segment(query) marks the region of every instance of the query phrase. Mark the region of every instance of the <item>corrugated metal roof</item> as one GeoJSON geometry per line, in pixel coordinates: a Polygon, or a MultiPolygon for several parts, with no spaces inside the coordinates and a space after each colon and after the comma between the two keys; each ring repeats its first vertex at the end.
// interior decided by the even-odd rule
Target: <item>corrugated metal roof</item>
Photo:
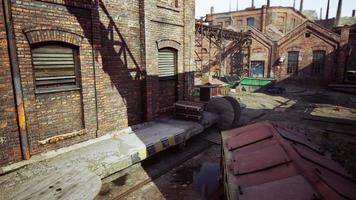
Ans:
{"type": "Polygon", "coordinates": [[[319,146],[311,142],[303,135],[275,125],[268,121],[264,121],[240,128],[222,132],[223,141],[224,171],[224,184],[226,188],[228,199],[242,199],[246,200],[259,199],[271,199],[275,200],[296,199],[356,199],[356,186],[351,177],[344,168],[330,158],[329,154],[319,146]]]}

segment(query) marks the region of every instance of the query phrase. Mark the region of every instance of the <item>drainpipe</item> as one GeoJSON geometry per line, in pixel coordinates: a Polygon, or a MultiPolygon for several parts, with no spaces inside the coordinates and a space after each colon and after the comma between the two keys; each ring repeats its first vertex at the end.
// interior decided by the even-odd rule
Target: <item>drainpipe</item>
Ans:
{"type": "Polygon", "coordinates": [[[14,93],[17,113],[18,127],[19,127],[22,158],[26,160],[30,159],[30,151],[28,142],[28,138],[26,124],[25,108],[24,105],[23,94],[20,77],[20,73],[18,60],[17,53],[15,37],[12,20],[11,8],[11,4],[10,0],[3,0],[3,6],[7,35],[9,52],[11,68],[12,78],[14,89],[14,93]]]}
{"type": "Polygon", "coordinates": [[[91,17],[92,29],[92,33],[93,33],[91,38],[92,42],[92,56],[93,68],[94,86],[95,105],[96,126],[95,136],[97,139],[100,135],[99,134],[99,121],[98,110],[99,112],[98,103],[98,98],[97,85],[97,81],[96,62],[95,57],[96,59],[96,47],[97,49],[95,34],[94,36],[95,31],[95,27],[94,24],[95,24],[94,20],[99,14],[99,4],[98,0],[93,1],[94,5],[92,8],[92,13],[94,13],[97,15],[92,14],[91,17]]]}

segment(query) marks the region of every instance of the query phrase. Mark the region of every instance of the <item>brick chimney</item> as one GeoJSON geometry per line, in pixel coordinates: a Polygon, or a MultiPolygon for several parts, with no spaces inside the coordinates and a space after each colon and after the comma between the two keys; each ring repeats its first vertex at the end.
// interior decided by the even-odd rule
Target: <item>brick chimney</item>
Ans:
{"type": "Polygon", "coordinates": [[[326,15],[326,19],[329,19],[329,15],[330,5],[330,0],[328,0],[327,4],[326,15]]]}
{"type": "Polygon", "coordinates": [[[261,26],[261,30],[264,34],[266,32],[267,20],[267,7],[269,6],[264,6],[266,5],[262,6],[262,19],[261,26]]]}
{"type": "Polygon", "coordinates": [[[302,12],[303,10],[303,0],[301,0],[300,5],[300,7],[299,11],[302,12]]]}
{"type": "Polygon", "coordinates": [[[340,23],[341,14],[342,10],[342,0],[339,0],[338,2],[338,6],[337,11],[336,18],[334,26],[338,26],[340,23]]]}

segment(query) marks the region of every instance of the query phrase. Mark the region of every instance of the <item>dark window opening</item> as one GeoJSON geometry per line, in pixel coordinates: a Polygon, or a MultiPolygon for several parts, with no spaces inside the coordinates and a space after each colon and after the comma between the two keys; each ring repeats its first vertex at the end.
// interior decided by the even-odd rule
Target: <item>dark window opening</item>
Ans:
{"type": "Polygon", "coordinates": [[[231,26],[232,22],[230,21],[225,21],[225,25],[226,27],[231,26]]]}
{"type": "Polygon", "coordinates": [[[250,26],[255,26],[255,19],[252,17],[248,17],[247,20],[247,25],[250,26]]]}
{"type": "Polygon", "coordinates": [[[299,60],[298,62],[299,56],[299,52],[297,51],[290,51],[292,52],[288,52],[288,60],[287,73],[289,74],[297,72],[298,68],[298,66],[299,60]]]}
{"type": "Polygon", "coordinates": [[[158,55],[158,65],[159,75],[158,73],[159,78],[170,78],[174,77],[177,73],[177,51],[173,49],[168,48],[164,48],[164,49],[159,50],[158,55]]]}
{"type": "Polygon", "coordinates": [[[313,51],[313,56],[312,73],[314,75],[321,75],[323,72],[324,71],[325,59],[326,52],[322,50],[315,50],[317,51],[313,51]]]}
{"type": "Polygon", "coordinates": [[[58,44],[54,45],[42,45],[32,48],[32,60],[34,71],[34,80],[36,91],[36,93],[49,93],[54,92],[67,91],[75,89],[79,89],[78,70],[79,62],[78,49],[74,47],[67,45],[58,44]]]}
{"type": "Polygon", "coordinates": [[[306,32],[305,35],[306,38],[308,38],[312,35],[311,34],[310,32],[306,32]]]}

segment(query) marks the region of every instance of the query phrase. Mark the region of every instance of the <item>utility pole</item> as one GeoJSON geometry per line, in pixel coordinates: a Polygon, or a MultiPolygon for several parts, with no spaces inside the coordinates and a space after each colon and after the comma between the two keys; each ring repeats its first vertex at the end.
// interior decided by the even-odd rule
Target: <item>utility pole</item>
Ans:
{"type": "Polygon", "coordinates": [[[330,4],[330,0],[328,0],[326,14],[326,19],[329,19],[329,14],[330,4]]]}

